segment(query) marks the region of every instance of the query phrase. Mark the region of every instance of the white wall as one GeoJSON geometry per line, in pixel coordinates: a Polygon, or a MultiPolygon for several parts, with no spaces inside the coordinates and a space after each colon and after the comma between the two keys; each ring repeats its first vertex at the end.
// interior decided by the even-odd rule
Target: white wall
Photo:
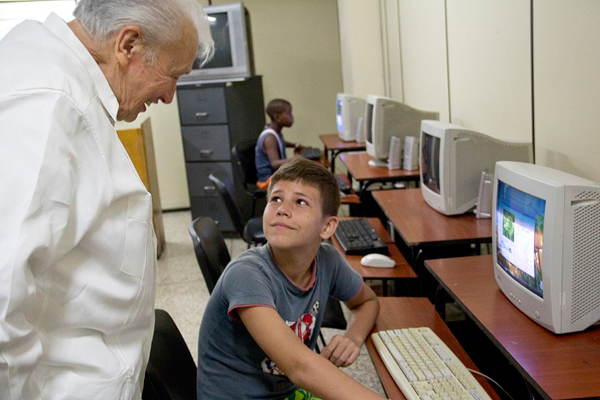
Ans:
{"type": "Polygon", "coordinates": [[[529,2],[521,0],[453,0],[447,3],[447,24],[450,107],[450,118],[452,122],[473,130],[499,137],[513,137],[531,140],[532,134],[530,25],[529,2]]]}
{"type": "Polygon", "coordinates": [[[596,182],[600,180],[600,2],[592,0],[534,0],[534,85],[536,162],[590,179],[596,182]]]}
{"type": "Polygon", "coordinates": [[[399,0],[399,12],[401,37],[403,88],[404,102],[418,109],[440,112],[440,121],[449,121],[448,82],[448,76],[446,52],[446,29],[444,0],[399,0]]]}
{"type": "Polygon", "coordinates": [[[339,41],[341,48],[341,65],[343,77],[343,92],[363,97],[369,94],[385,95],[383,56],[382,36],[379,12],[379,5],[377,1],[351,0],[337,0],[339,15],[339,41]]]}
{"type": "MultiPolygon", "coordinates": [[[[381,53],[385,67],[380,79],[386,93],[398,93],[397,83],[401,81],[403,101],[413,107],[439,111],[441,120],[448,120],[474,130],[500,137],[513,137],[534,140],[536,162],[596,181],[600,181],[600,96],[600,2],[593,0],[433,0],[378,0],[378,5],[383,23],[373,21],[371,26],[363,29],[384,30],[381,53]],[[389,38],[399,34],[400,56],[395,56],[397,41],[389,38]]],[[[353,87],[345,84],[373,78],[365,69],[373,60],[351,59],[355,65],[346,66],[350,59],[343,55],[344,91],[353,87]]],[[[350,22],[360,17],[361,8],[340,7],[340,28],[344,37],[344,29],[352,30],[350,22]]],[[[358,53],[365,51],[377,58],[378,50],[369,48],[376,45],[354,41],[349,49],[342,47],[343,52],[358,53]]],[[[354,3],[350,0],[338,0],[339,4],[354,3]]]]}

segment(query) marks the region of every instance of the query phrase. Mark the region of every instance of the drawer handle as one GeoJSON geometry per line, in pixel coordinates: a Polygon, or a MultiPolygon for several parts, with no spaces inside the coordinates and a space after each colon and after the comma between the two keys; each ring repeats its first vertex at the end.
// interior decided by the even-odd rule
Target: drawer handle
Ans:
{"type": "Polygon", "coordinates": [[[211,156],[213,154],[213,150],[201,150],[199,151],[202,156],[211,156]]]}
{"type": "Polygon", "coordinates": [[[196,112],[195,115],[197,117],[208,117],[209,113],[207,112],[196,112]]]}
{"type": "Polygon", "coordinates": [[[204,186],[204,191],[207,192],[214,192],[216,188],[213,186],[204,186]]]}

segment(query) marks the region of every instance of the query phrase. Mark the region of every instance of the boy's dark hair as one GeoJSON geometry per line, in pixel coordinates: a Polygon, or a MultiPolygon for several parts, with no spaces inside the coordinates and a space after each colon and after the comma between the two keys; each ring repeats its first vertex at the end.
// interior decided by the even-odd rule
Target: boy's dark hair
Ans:
{"type": "Polygon", "coordinates": [[[266,108],[266,112],[272,120],[279,114],[284,112],[291,107],[291,103],[285,99],[281,99],[277,98],[270,101],[266,108]]]}
{"type": "Polygon", "coordinates": [[[322,211],[324,216],[336,216],[340,203],[340,190],[333,174],[326,168],[317,162],[297,157],[286,162],[272,175],[268,190],[269,195],[275,183],[282,181],[290,181],[294,182],[299,181],[317,188],[319,190],[322,200],[322,211]]]}

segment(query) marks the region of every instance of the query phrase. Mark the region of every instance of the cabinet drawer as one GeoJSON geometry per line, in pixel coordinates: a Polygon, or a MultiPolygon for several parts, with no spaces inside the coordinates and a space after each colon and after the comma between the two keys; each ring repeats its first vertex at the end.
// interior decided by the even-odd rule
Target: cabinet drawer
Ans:
{"type": "Polygon", "coordinates": [[[230,160],[231,157],[229,135],[228,129],[226,125],[201,125],[199,126],[182,126],[182,132],[185,160],[188,161],[218,161],[230,160]]]}
{"type": "Polygon", "coordinates": [[[227,117],[224,88],[217,87],[215,88],[194,88],[178,90],[178,103],[180,111],[181,123],[183,125],[216,124],[227,123],[227,117]]]}
{"type": "Polygon", "coordinates": [[[192,196],[190,199],[190,206],[193,219],[200,217],[200,216],[209,217],[218,223],[219,229],[224,232],[234,232],[235,228],[227,211],[227,209],[220,197],[200,196],[192,196]]]}
{"type": "Polygon", "coordinates": [[[231,181],[233,176],[232,166],[231,163],[225,162],[213,162],[209,163],[186,163],[186,167],[188,180],[188,185],[190,197],[195,196],[213,196],[218,197],[219,195],[213,184],[208,177],[211,173],[223,180],[227,179],[231,181]]]}

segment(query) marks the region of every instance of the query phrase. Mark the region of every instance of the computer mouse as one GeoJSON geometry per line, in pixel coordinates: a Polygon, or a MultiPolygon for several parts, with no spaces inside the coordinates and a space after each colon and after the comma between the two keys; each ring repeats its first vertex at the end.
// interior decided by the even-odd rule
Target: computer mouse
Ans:
{"type": "Polygon", "coordinates": [[[361,265],[369,267],[390,268],[395,267],[396,263],[393,259],[385,255],[376,253],[372,253],[364,256],[361,260],[361,265]]]}

